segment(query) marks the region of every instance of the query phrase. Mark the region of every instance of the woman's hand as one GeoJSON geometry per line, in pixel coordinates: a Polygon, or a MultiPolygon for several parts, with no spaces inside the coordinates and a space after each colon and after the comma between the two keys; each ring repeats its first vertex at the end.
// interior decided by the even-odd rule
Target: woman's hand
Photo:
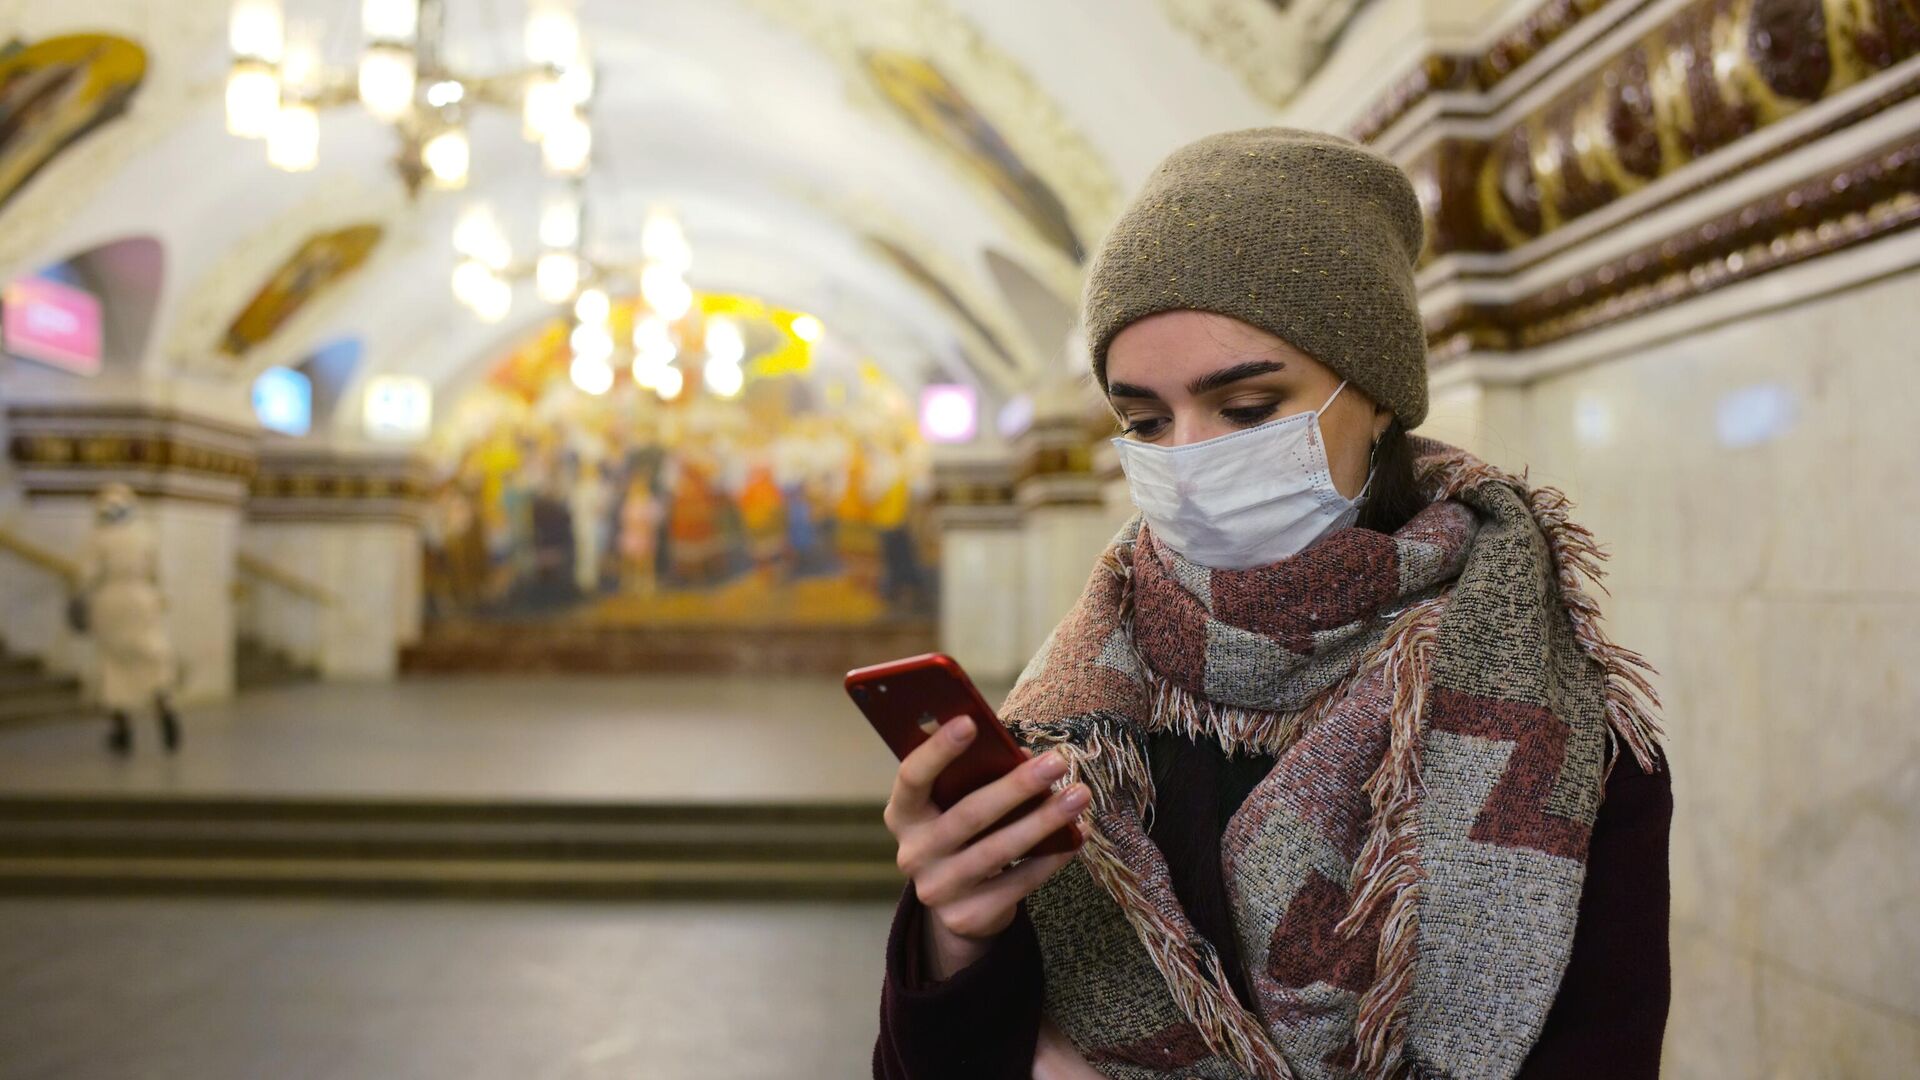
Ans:
{"type": "Polygon", "coordinates": [[[1010,924],[1021,901],[1073,857],[1073,853],[1036,856],[1007,867],[1046,837],[1077,817],[1090,801],[1089,791],[1080,783],[1052,795],[1040,807],[982,838],[979,834],[1063,776],[1067,766],[1057,753],[1042,754],[941,812],[930,796],[934,779],[969,746],[977,730],[971,718],[959,717],[948,721],[901,762],[883,818],[899,843],[897,864],[913,882],[919,900],[928,911],[923,946],[934,979],[946,979],[986,953],[989,942],[1010,924]]]}
{"type": "Polygon", "coordinates": [[[1048,1020],[1043,1019],[1039,1031],[1031,1080],[1105,1080],[1104,1076],[1090,1065],[1067,1038],[1048,1020]]]}

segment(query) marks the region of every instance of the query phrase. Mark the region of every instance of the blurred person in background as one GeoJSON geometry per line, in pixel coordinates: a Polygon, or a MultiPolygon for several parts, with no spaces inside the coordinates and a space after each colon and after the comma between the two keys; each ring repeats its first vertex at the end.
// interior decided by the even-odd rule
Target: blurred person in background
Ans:
{"type": "Polygon", "coordinates": [[[138,498],[126,484],[110,483],[95,498],[95,525],[86,545],[82,581],[85,624],[94,641],[99,668],[97,690],[100,702],[110,713],[109,749],[123,755],[132,749],[131,713],[151,705],[157,713],[161,743],[169,753],[178,749],[181,739],[180,724],[167,695],[178,683],[179,668],[165,622],[165,602],[157,584],[157,557],[154,536],[139,512],[138,498]]]}

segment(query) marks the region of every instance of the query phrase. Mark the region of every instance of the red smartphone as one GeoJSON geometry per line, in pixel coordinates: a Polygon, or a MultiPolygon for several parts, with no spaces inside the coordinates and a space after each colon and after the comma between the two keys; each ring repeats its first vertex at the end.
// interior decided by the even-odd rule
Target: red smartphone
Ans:
{"type": "MultiPolygon", "coordinates": [[[[1014,741],[957,662],[944,654],[930,653],[853,670],[846,675],[845,686],[854,702],[898,758],[903,759],[948,721],[965,714],[976,724],[976,738],[935,780],[932,795],[943,811],[976,790],[1011,772],[1031,756],[1014,741]]],[[[1064,853],[1077,849],[1081,841],[1078,827],[1070,823],[1035,844],[1028,854],[1064,853]]],[[[1043,792],[1011,812],[985,832],[1004,827],[1042,804],[1048,796],[1043,792]]]]}

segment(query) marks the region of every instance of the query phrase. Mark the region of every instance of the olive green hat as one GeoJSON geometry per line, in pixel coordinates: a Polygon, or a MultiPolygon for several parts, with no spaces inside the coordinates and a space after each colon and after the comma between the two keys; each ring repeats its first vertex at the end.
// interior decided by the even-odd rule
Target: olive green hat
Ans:
{"type": "Polygon", "coordinates": [[[1386,158],[1338,135],[1272,127],[1214,134],[1177,150],[1159,165],[1110,230],[1090,269],[1082,299],[1082,319],[1096,374],[1104,387],[1107,350],[1114,337],[1129,323],[1162,311],[1193,309],[1226,315],[1273,333],[1332,369],[1413,428],[1427,415],[1426,344],[1414,280],[1415,264],[1424,242],[1423,214],[1407,174],[1386,158]]]}

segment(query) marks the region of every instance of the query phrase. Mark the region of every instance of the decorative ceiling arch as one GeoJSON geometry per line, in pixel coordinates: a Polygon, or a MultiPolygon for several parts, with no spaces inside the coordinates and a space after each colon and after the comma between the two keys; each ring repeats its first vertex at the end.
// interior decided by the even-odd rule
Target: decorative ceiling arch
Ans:
{"type": "Polygon", "coordinates": [[[1236,73],[1252,93],[1273,108],[1283,108],[1324,59],[1331,43],[1367,0],[1158,0],[1168,19],[1206,52],[1236,73]]]}
{"type": "MultiPolygon", "coordinates": [[[[47,258],[60,233],[140,151],[168,133],[188,113],[196,99],[218,101],[219,86],[190,78],[190,65],[180,60],[201,55],[209,44],[224,42],[225,6],[213,4],[178,4],[161,19],[141,5],[85,0],[66,0],[60,4],[16,0],[0,5],[0,24],[11,28],[19,40],[38,41],[71,35],[73,27],[85,27],[89,34],[126,40],[142,51],[143,68],[137,90],[122,101],[112,115],[99,115],[21,183],[0,208],[0,274],[16,273],[47,258]]],[[[101,242],[100,236],[78,238],[67,247],[89,246],[101,242]]],[[[128,228],[111,230],[124,236],[128,228]]]]}
{"type": "Polygon", "coordinates": [[[1046,357],[1052,357],[1064,349],[1077,319],[1075,308],[1056,293],[1017,260],[999,251],[989,248],[982,253],[983,262],[1006,304],[1022,325],[1027,336],[1046,357]]]}
{"type": "Polygon", "coordinates": [[[316,340],[334,336],[326,329],[338,316],[350,314],[347,305],[355,290],[344,274],[329,276],[325,284],[317,278],[333,259],[306,259],[294,266],[304,250],[325,256],[312,247],[320,237],[341,235],[347,230],[372,230],[371,240],[346,269],[363,279],[392,249],[391,239],[404,229],[407,208],[402,191],[346,182],[328,185],[316,195],[282,212],[264,228],[232,247],[180,299],[163,354],[175,370],[250,378],[264,367],[285,366],[298,359],[316,340]],[[273,286],[276,276],[290,273],[303,280],[288,280],[280,284],[309,293],[300,304],[281,301],[273,319],[263,310],[256,315],[259,329],[243,327],[237,339],[233,332],[251,304],[273,286]]]}
{"type": "Polygon", "coordinates": [[[1033,198],[1036,188],[1056,197],[1077,243],[1101,235],[1119,209],[1122,191],[1112,169],[1068,116],[1020,63],[985,37],[973,23],[942,0],[749,0],[757,9],[803,33],[845,73],[849,97],[864,110],[933,143],[938,153],[969,177],[985,202],[1010,223],[1022,251],[1065,291],[1071,291],[1078,279],[1080,261],[1034,228],[1029,210],[1045,202],[1033,198]],[[921,95],[920,103],[902,92],[902,70],[918,61],[948,92],[921,95]],[[928,97],[944,97],[949,108],[957,98],[973,115],[950,115],[938,126],[922,119],[942,112],[928,97]],[[1030,190],[1013,198],[998,190],[997,175],[1030,190]],[[1007,160],[996,162],[980,150],[1003,139],[1007,160]],[[1035,183],[1018,184],[1023,174],[1035,183]]]}

